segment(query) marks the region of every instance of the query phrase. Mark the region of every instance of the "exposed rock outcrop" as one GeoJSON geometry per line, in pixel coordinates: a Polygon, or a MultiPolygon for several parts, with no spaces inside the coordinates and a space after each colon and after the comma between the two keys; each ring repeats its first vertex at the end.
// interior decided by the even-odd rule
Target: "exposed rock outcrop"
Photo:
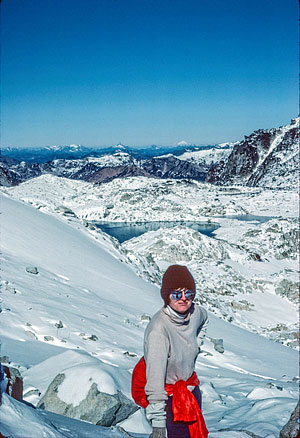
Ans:
{"type": "Polygon", "coordinates": [[[231,153],[227,158],[215,164],[208,172],[206,176],[206,181],[212,183],[222,185],[239,184],[251,186],[274,187],[289,188],[296,184],[297,186],[299,166],[299,140],[300,136],[299,125],[299,118],[291,120],[291,124],[277,129],[273,129],[265,130],[261,129],[253,132],[250,136],[245,136],[244,140],[235,145],[231,153]]]}
{"type": "Polygon", "coordinates": [[[299,419],[299,400],[298,403],[290,418],[288,422],[283,428],[280,432],[280,434],[279,438],[298,438],[299,436],[299,424],[300,426],[299,419]]]}
{"type": "Polygon", "coordinates": [[[5,379],[6,381],[6,388],[5,392],[12,397],[19,401],[22,401],[23,397],[23,380],[21,375],[18,369],[13,367],[7,366],[3,366],[2,369],[1,376],[1,380],[5,379]]]}
{"type": "Polygon", "coordinates": [[[91,382],[87,395],[77,404],[67,403],[60,398],[60,388],[66,377],[65,373],[59,373],[54,379],[49,386],[45,394],[38,404],[38,407],[62,415],[72,418],[86,421],[103,426],[111,426],[115,425],[119,422],[124,420],[139,408],[119,390],[114,394],[110,394],[100,391],[96,382],[91,382]]]}

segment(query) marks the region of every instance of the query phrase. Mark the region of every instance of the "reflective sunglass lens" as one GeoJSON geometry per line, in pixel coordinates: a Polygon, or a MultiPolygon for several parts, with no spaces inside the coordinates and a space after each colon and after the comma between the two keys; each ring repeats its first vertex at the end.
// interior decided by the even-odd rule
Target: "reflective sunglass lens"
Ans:
{"type": "Polygon", "coordinates": [[[192,291],[187,291],[185,294],[186,299],[191,299],[193,296],[194,295],[192,291]]]}
{"type": "MultiPolygon", "coordinates": [[[[183,292],[181,291],[174,291],[172,292],[171,293],[171,298],[174,300],[180,300],[182,298],[183,294],[183,292]]],[[[194,294],[192,291],[188,290],[184,292],[185,297],[189,300],[189,299],[193,298],[194,294]]]]}
{"type": "Polygon", "coordinates": [[[178,300],[182,298],[182,292],[172,292],[171,294],[171,298],[174,300],[178,300]]]}

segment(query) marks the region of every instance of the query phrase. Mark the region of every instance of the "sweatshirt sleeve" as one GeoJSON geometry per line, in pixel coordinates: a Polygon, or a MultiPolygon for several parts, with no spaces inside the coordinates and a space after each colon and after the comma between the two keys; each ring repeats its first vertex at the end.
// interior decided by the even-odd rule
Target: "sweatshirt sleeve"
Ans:
{"type": "Polygon", "coordinates": [[[206,310],[203,309],[204,314],[204,318],[203,322],[199,328],[197,337],[197,341],[199,348],[203,345],[205,337],[206,337],[207,330],[208,324],[208,316],[206,310]]]}
{"type": "Polygon", "coordinates": [[[169,341],[165,334],[157,329],[146,333],[144,345],[144,354],[146,365],[146,376],[147,382],[145,388],[147,399],[149,403],[148,407],[146,409],[146,415],[148,419],[154,427],[165,427],[166,417],[165,406],[165,402],[167,399],[167,394],[164,388],[165,384],[167,363],[169,348],[169,341]]]}
{"type": "Polygon", "coordinates": [[[157,330],[150,331],[150,332],[145,340],[144,350],[144,354],[146,365],[146,376],[147,382],[145,387],[148,403],[154,403],[164,401],[168,398],[165,389],[165,384],[167,363],[169,348],[169,343],[167,337],[161,332],[157,330]]]}

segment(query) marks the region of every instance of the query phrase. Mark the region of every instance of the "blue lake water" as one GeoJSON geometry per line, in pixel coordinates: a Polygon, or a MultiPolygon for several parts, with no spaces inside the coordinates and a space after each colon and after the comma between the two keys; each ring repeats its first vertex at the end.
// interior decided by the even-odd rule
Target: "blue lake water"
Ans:
{"type": "Polygon", "coordinates": [[[113,222],[101,222],[93,223],[94,226],[99,227],[103,231],[108,234],[116,238],[121,243],[134,237],[137,237],[149,231],[155,231],[161,228],[172,228],[178,225],[183,225],[193,229],[204,234],[208,236],[213,236],[213,232],[220,226],[216,223],[202,222],[164,222],[155,222],[135,223],[113,222]]]}
{"type": "MultiPolygon", "coordinates": [[[[210,237],[214,237],[214,231],[220,227],[218,223],[208,222],[182,221],[174,221],[170,222],[162,221],[156,221],[152,222],[141,222],[137,223],[121,222],[97,222],[92,224],[106,233],[116,238],[121,243],[122,243],[132,238],[137,237],[149,231],[155,231],[161,228],[172,228],[178,225],[186,226],[210,237]]],[[[224,216],[219,216],[220,218],[233,219],[237,219],[243,221],[259,222],[262,223],[266,222],[274,218],[272,217],[251,215],[247,214],[248,215],[224,216]]],[[[209,220],[213,220],[213,216],[212,218],[209,220]]]]}

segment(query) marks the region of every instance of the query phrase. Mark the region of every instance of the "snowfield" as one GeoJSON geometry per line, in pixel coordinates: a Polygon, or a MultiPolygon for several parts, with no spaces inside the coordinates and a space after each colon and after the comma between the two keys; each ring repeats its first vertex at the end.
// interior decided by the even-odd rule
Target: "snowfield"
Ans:
{"type": "Polygon", "coordinates": [[[160,180],[142,177],[116,179],[109,183],[101,185],[44,175],[11,188],[3,189],[9,196],[27,202],[45,213],[83,222],[94,237],[101,239],[103,235],[92,224],[98,221],[119,222],[178,221],[178,227],[148,232],[121,245],[112,237],[106,236],[125,263],[131,265],[137,274],[159,286],[164,271],[168,265],[175,263],[186,264],[194,273],[198,287],[198,300],[219,317],[290,346],[298,346],[297,308],[299,283],[298,228],[297,217],[298,213],[297,192],[282,190],[264,190],[260,188],[238,187],[220,187],[189,180],[160,180]],[[215,238],[211,238],[181,225],[179,221],[210,221],[221,226],[214,232],[215,238]],[[266,222],[240,220],[248,214],[265,218],[266,222]]]}
{"type": "Polygon", "coordinates": [[[225,160],[229,155],[231,153],[234,146],[238,142],[234,143],[226,143],[218,145],[214,148],[204,149],[197,151],[186,152],[176,157],[183,160],[189,161],[195,164],[201,165],[205,165],[209,168],[212,165],[221,160],[225,160]]]}
{"type": "MultiPolygon", "coordinates": [[[[130,178],[99,185],[45,175],[12,188],[4,188],[1,197],[2,337],[1,356],[8,356],[12,366],[18,367],[24,379],[24,399],[36,406],[57,373],[65,372],[66,376],[60,395],[64,400],[79,403],[85,395],[90,374],[99,389],[109,393],[119,390],[130,398],[131,371],[143,353],[143,336],[146,324],[144,316],[154,314],[162,305],[158,286],[165,267],[173,262],[187,264],[195,276],[199,300],[209,311],[209,331],[196,365],[203,395],[203,412],[211,438],[248,438],[250,432],[264,438],[278,438],[279,432],[290,416],[298,399],[298,353],[294,333],[297,327],[297,302],[293,291],[298,280],[297,225],[297,193],[292,191],[231,187],[221,188],[195,182],[138,178],[130,178]],[[151,232],[122,244],[94,227],[91,221],[209,220],[219,223],[220,227],[215,233],[216,238],[210,238],[183,226],[151,232]],[[225,216],[248,214],[273,218],[266,222],[247,222],[225,216]],[[224,354],[214,349],[214,340],[223,339],[224,354]]],[[[66,437],[125,437],[123,430],[136,437],[147,437],[151,430],[141,409],[112,429],[80,422],[38,409],[33,409],[5,396],[0,411],[0,432],[15,438],[66,437]]]]}

